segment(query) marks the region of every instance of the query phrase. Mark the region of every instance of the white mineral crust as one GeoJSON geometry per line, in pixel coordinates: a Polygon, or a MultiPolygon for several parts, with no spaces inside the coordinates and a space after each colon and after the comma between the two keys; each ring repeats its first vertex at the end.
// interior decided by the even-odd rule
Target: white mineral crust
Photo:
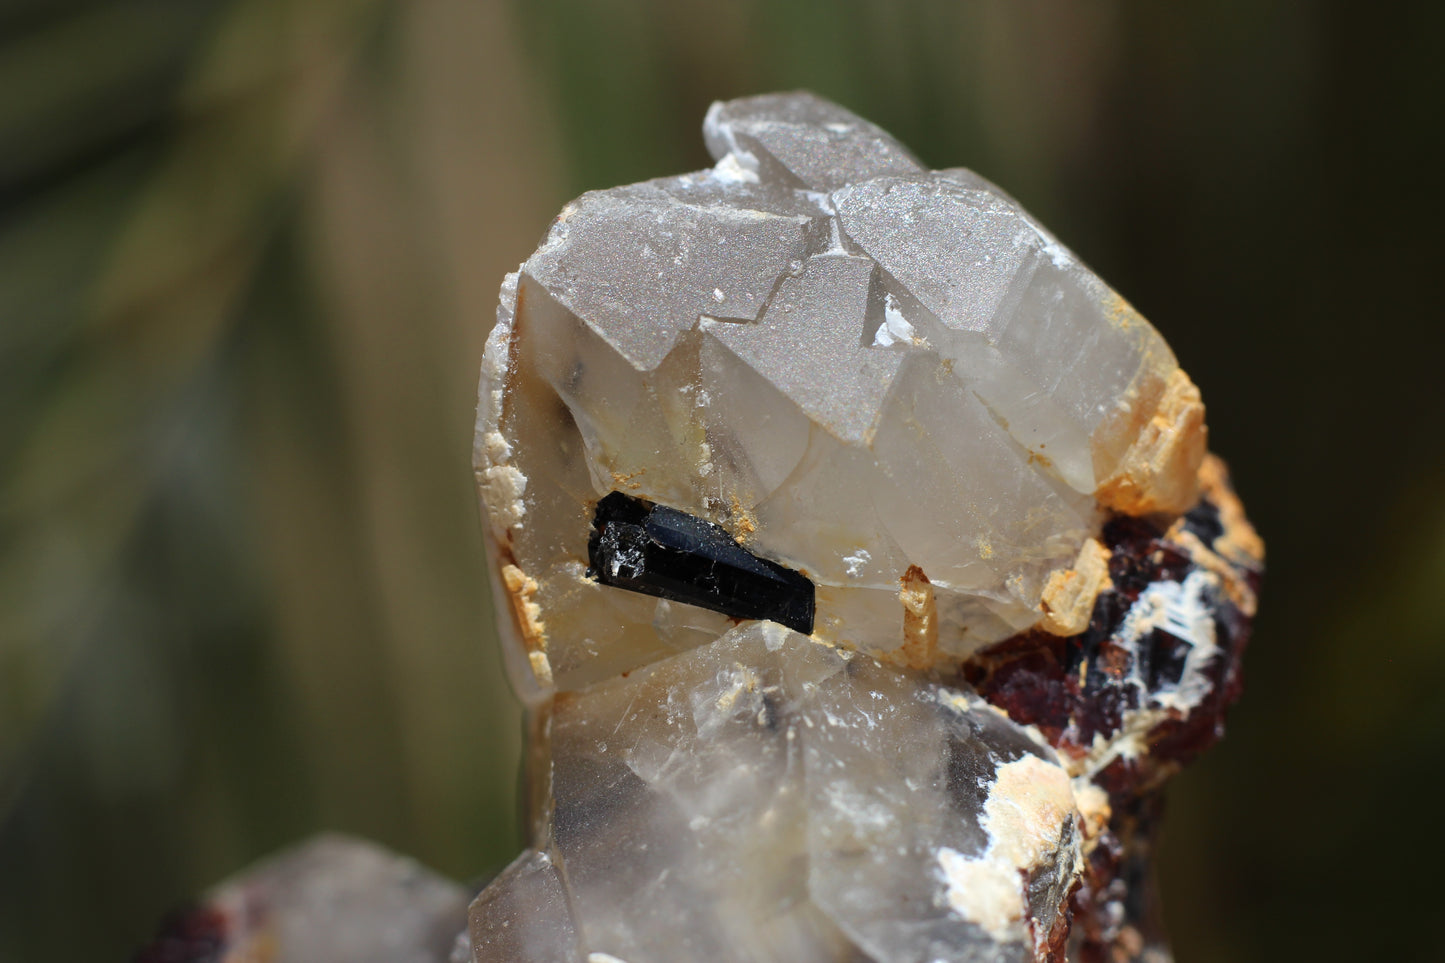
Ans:
{"type": "Polygon", "coordinates": [[[1070,574],[1108,511],[1177,513],[1193,505],[1205,438],[1198,395],[1158,333],[1004,192],[966,169],[930,172],[881,129],[807,93],[716,103],[704,124],[714,169],[584,195],[561,211],[538,250],[507,280],[484,360],[474,461],[495,545],[500,597],[511,612],[508,671],[538,720],[532,754],[536,843],[472,907],[474,959],[544,961],[995,961],[1035,959],[1078,873],[1080,821],[1068,777],[1051,751],[970,694],[926,675],[1029,628],[1086,623],[1090,598],[1069,598],[1070,612],[1051,611],[1045,589],[1100,583],[1070,574]],[[589,535],[598,500],[615,490],[716,523],[750,552],[804,574],[817,588],[812,636],[606,585],[588,577],[589,535]]]}

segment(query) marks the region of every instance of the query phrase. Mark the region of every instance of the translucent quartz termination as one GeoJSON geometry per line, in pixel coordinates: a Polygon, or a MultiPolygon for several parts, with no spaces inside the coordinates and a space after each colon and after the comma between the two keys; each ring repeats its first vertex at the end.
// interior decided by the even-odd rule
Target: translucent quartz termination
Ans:
{"type": "Polygon", "coordinates": [[[1157,785],[1218,734],[1253,615],[1262,548],[1206,445],[1201,398],[1158,333],[1005,193],[968,170],[929,171],[881,129],[805,92],[714,104],[703,127],[714,169],[585,195],[563,209],[538,250],[504,283],[498,321],[484,352],[475,462],[490,528],[509,673],[531,713],[528,792],[534,845],[472,905],[472,958],[480,961],[985,961],[1166,958],[1142,892],[1157,785]]]}
{"type": "Polygon", "coordinates": [[[221,883],[196,904],[170,916],[155,939],[133,957],[133,963],[443,963],[457,946],[457,931],[465,923],[468,893],[463,887],[375,844],[336,835],[321,835],[270,858],[221,883]]]}
{"type": "MultiPolygon", "coordinates": [[[[669,650],[652,627],[654,611],[633,599],[620,603],[585,579],[587,516],[598,497],[617,489],[686,511],[733,532],[752,551],[807,572],[819,587],[819,630],[827,638],[888,658],[900,640],[850,616],[884,606],[911,566],[925,572],[938,603],[935,659],[957,660],[1041,621],[1042,592],[1051,573],[1069,568],[1101,521],[1100,506],[1138,513],[1182,511],[1194,503],[1205,435],[1198,395],[1157,332],[1009,198],[968,171],[927,172],[880,130],[817,98],[790,94],[719,105],[705,126],[717,169],[584,195],[560,214],[542,245],[504,289],[501,316],[488,347],[477,465],[495,537],[545,610],[546,683],[574,689],[648,662],[669,650]]],[[[518,663],[524,692],[537,667],[518,663]]]]}

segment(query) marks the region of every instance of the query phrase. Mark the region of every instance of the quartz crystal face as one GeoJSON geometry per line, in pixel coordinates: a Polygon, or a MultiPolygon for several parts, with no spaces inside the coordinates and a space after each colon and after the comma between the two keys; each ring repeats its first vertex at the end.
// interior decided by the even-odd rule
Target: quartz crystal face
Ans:
{"type": "Polygon", "coordinates": [[[131,958],[135,963],[440,963],[460,944],[456,933],[468,914],[466,889],[374,844],[328,833],[278,854],[219,884],[194,904],[169,915],[154,940],[131,958]]]}
{"type": "Polygon", "coordinates": [[[703,126],[714,169],[584,195],[562,210],[537,251],[503,283],[500,311],[484,354],[475,461],[493,545],[507,666],[532,719],[528,786],[534,845],[472,905],[472,958],[479,961],[965,961],[1166,959],[1150,910],[1147,857],[1159,783],[1218,735],[1254,610],[1262,550],[1206,441],[1201,397],[1158,332],[1004,192],[966,169],[929,171],[883,130],[816,96],[795,92],[714,104],[703,126]]]}

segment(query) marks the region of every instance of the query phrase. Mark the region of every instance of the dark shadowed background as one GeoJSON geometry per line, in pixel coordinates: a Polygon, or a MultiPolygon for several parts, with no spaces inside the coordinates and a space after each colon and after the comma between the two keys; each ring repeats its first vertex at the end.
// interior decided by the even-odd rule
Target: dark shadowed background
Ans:
{"type": "Polygon", "coordinates": [[[1441,262],[1445,4],[1216,2],[1208,4],[521,0],[0,0],[0,961],[124,960],[171,905],[263,854],[326,827],[371,836],[462,880],[496,869],[521,845],[513,807],[519,712],[499,676],[469,464],[476,368],[501,276],[531,251],[558,207],[580,191],[706,166],[699,126],[709,100],[805,85],[890,128],[933,166],[969,165],[1012,192],[1162,329],[1206,397],[1213,446],[1226,457],[1271,553],[1261,615],[1229,738],[1173,786],[1161,859],[1165,904],[1180,963],[1439,959],[1436,895],[1445,725],[1445,384],[1441,262]]]}

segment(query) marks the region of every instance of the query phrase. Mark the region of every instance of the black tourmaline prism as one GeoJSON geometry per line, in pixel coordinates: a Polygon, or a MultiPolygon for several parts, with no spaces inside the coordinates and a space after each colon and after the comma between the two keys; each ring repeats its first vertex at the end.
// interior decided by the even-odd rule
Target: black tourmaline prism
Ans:
{"type": "Polygon", "coordinates": [[[683,512],[613,491],[598,502],[589,543],[589,575],[603,584],[702,607],[736,618],[770,620],[809,635],[812,630],[815,607],[815,587],[804,575],[744,550],[722,527],[683,512]]]}

